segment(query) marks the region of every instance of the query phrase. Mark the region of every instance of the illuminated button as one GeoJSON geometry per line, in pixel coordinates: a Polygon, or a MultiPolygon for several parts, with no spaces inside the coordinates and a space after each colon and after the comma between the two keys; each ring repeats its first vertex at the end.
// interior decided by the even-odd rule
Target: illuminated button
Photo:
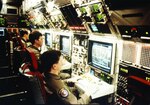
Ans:
{"type": "Polygon", "coordinates": [[[150,34],[148,33],[150,32],[145,32],[146,35],[150,34]]]}
{"type": "Polygon", "coordinates": [[[128,33],[128,31],[125,31],[125,33],[128,33]]]}

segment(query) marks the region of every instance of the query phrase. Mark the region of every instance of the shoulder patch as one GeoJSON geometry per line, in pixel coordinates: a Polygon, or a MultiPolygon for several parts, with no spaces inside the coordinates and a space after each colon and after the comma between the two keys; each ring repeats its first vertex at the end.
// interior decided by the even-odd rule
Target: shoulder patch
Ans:
{"type": "Polygon", "coordinates": [[[62,98],[66,98],[69,94],[68,90],[64,88],[63,88],[59,90],[59,94],[62,98]]]}

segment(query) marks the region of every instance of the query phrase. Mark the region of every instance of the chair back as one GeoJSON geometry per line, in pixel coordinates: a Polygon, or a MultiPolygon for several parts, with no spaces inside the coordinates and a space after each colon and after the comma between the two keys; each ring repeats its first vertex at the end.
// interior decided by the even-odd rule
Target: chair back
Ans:
{"type": "Polygon", "coordinates": [[[43,76],[38,70],[38,62],[36,58],[35,54],[27,49],[27,51],[29,55],[31,61],[29,62],[27,62],[23,63],[19,69],[19,72],[25,76],[29,78],[30,86],[31,84],[32,94],[34,98],[34,103],[37,104],[46,104],[46,98],[47,100],[46,94],[48,93],[46,93],[44,81],[43,76]]]}

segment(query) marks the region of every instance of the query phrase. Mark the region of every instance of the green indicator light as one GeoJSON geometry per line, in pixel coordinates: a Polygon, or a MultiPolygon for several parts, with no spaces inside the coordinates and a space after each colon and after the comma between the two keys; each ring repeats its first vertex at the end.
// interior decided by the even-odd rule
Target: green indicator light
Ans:
{"type": "Polygon", "coordinates": [[[128,31],[125,31],[125,33],[128,33],[128,31]]]}
{"type": "Polygon", "coordinates": [[[147,35],[150,33],[146,32],[144,33],[147,35]]]}

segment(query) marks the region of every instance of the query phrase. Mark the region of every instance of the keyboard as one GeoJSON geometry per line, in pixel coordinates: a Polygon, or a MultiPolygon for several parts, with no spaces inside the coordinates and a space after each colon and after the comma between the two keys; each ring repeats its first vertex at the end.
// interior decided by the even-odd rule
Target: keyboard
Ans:
{"type": "Polygon", "coordinates": [[[79,82],[76,83],[77,88],[81,90],[80,91],[84,92],[88,91],[87,92],[91,94],[91,95],[96,93],[98,90],[99,84],[98,84],[94,82],[89,81],[85,79],[81,79],[77,81],[79,82]]]}

